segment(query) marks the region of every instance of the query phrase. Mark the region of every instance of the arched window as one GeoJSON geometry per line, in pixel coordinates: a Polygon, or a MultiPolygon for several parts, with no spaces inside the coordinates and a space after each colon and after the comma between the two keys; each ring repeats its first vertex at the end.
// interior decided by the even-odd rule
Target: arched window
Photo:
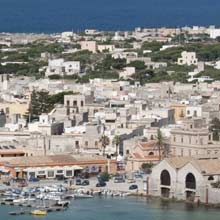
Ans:
{"type": "Polygon", "coordinates": [[[189,189],[196,189],[196,181],[195,177],[192,173],[188,173],[185,180],[185,187],[189,189]]]}
{"type": "Polygon", "coordinates": [[[169,172],[167,170],[163,170],[161,173],[160,178],[161,185],[170,186],[171,184],[171,180],[169,172]]]}
{"type": "Polygon", "coordinates": [[[213,181],[214,179],[214,177],[213,176],[209,176],[208,179],[209,181],[213,181]]]}
{"type": "Polygon", "coordinates": [[[147,155],[152,156],[154,155],[154,152],[148,152],[150,153],[147,155]]]}

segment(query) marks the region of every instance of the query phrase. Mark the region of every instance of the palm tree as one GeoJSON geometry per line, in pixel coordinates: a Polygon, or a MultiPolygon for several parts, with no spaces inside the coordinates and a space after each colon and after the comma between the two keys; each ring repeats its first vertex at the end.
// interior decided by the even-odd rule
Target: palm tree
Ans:
{"type": "Polygon", "coordinates": [[[165,148],[166,144],[166,139],[163,135],[160,129],[158,129],[157,132],[156,140],[157,140],[156,144],[159,152],[159,161],[161,161],[161,150],[165,148]]]}
{"type": "Polygon", "coordinates": [[[99,141],[100,141],[102,147],[103,153],[103,157],[105,154],[105,150],[107,145],[109,145],[110,141],[108,137],[104,135],[102,135],[99,141]]]}
{"type": "Polygon", "coordinates": [[[116,152],[115,153],[117,158],[118,154],[118,150],[121,140],[120,136],[119,135],[115,135],[114,139],[113,140],[113,144],[115,144],[116,148],[116,152]]]}

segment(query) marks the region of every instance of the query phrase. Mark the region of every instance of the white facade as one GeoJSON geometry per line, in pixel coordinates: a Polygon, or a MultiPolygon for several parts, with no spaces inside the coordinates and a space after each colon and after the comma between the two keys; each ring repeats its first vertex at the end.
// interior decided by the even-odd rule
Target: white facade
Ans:
{"type": "Polygon", "coordinates": [[[62,76],[66,75],[70,75],[79,74],[80,72],[80,62],[78,61],[69,61],[65,62],[64,59],[57,59],[53,60],[49,60],[47,70],[46,68],[45,76],[58,75],[62,76]]]}
{"type": "Polygon", "coordinates": [[[124,78],[125,79],[133,75],[134,73],[135,75],[136,70],[135,72],[135,67],[126,67],[123,69],[124,70],[120,72],[119,75],[120,78],[124,78]]]}
{"type": "Polygon", "coordinates": [[[215,39],[218,37],[220,37],[220,29],[216,29],[214,28],[209,30],[210,34],[210,38],[215,39]]]}
{"type": "Polygon", "coordinates": [[[183,51],[181,54],[181,58],[178,58],[178,65],[189,65],[187,66],[193,65],[197,65],[198,63],[198,59],[196,58],[196,54],[195,52],[191,52],[183,51]]]}
{"type": "Polygon", "coordinates": [[[149,182],[149,191],[150,195],[171,198],[175,198],[178,200],[189,200],[192,202],[201,202],[206,203],[215,204],[220,202],[220,190],[212,187],[211,184],[213,182],[218,181],[219,171],[219,160],[215,159],[211,160],[194,160],[190,158],[170,158],[162,161],[152,169],[149,182]]]}
{"type": "Polygon", "coordinates": [[[187,106],[186,109],[186,117],[202,117],[202,107],[200,106],[187,106]]]}
{"type": "Polygon", "coordinates": [[[103,52],[105,51],[112,52],[115,50],[115,46],[113,45],[98,45],[98,51],[103,52]]]}
{"type": "Polygon", "coordinates": [[[96,53],[97,51],[97,45],[96,41],[82,41],[80,42],[81,48],[81,50],[87,50],[93,53],[96,53]]]}

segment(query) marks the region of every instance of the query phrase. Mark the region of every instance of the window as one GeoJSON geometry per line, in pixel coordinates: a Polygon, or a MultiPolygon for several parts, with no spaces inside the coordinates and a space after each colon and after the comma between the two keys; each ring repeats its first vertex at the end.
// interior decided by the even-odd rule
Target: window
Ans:
{"type": "Polygon", "coordinates": [[[98,147],[98,141],[95,141],[95,147],[98,147]]]}
{"type": "Polygon", "coordinates": [[[41,174],[45,174],[45,171],[38,171],[38,174],[43,175],[41,174]]]}
{"type": "Polygon", "coordinates": [[[183,137],[181,137],[181,143],[183,143],[183,137]]]}
{"type": "Polygon", "coordinates": [[[76,148],[79,148],[79,141],[75,141],[75,144],[76,148]]]}
{"type": "Polygon", "coordinates": [[[193,113],[194,117],[197,117],[197,111],[194,111],[194,115],[193,113]]]}
{"type": "Polygon", "coordinates": [[[48,176],[49,178],[53,178],[54,176],[54,171],[48,171],[48,176]]]}
{"type": "Polygon", "coordinates": [[[174,135],[173,140],[175,143],[176,141],[176,137],[174,135]]]}
{"type": "Polygon", "coordinates": [[[73,101],[73,106],[77,106],[77,101],[75,101],[77,100],[73,101]]]}
{"type": "Polygon", "coordinates": [[[29,176],[31,177],[35,177],[35,172],[29,172],[29,176]]]}
{"type": "Polygon", "coordinates": [[[66,174],[67,177],[71,177],[73,174],[72,170],[68,170],[67,169],[66,174]]]}
{"type": "Polygon", "coordinates": [[[184,151],[185,150],[181,149],[181,156],[183,156],[184,151]]]}
{"type": "Polygon", "coordinates": [[[200,138],[200,144],[203,145],[203,138],[200,138]]]}
{"type": "Polygon", "coordinates": [[[190,110],[187,110],[187,114],[190,115],[190,110]]]}
{"type": "Polygon", "coordinates": [[[214,177],[213,176],[209,176],[208,179],[209,181],[213,181],[214,179],[214,177]]]}
{"type": "Polygon", "coordinates": [[[88,147],[88,141],[85,141],[85,146],[88,147]]]}
{"type": "Polygon", "coordinates": [[[68,100],[67,99],[66,105],[69,106],[70,105],[70,101],[68,100]]]}
{"type": "Polygon", "coordinates": [[[57,170],[57,174],[62,174],[63,172],[63,170],[57,170]]]}
{"type": "Polygon", "coordinates": [[[126,150],[126,154],[129,154],[130,153],[129,150],[126,150]]]}
{"type": "Polygon", "coordinates": [[[82,100],[81,102],[81,107],[85,106],[84,105],[84,102],[82,100]]]}

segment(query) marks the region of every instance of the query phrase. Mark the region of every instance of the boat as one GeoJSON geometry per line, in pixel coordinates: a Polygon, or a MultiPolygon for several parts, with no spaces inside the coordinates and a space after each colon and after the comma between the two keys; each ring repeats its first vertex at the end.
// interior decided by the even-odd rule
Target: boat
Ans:
{"type": "Polygon", "coordinates": [[[69,201],[64,200],[60,200],[56,202],[55,206],[68,207],[70,203],[69,201]]]}
{"type": "Polygon", "coordinates": [[[93,198],[93,196],[91,195],[80,193],[78,193],[74,195],[75,200],[76,199],[80,199],[93,198]]]}
{"type": "Polygon", "coordinates": [[[64,200],[70,200],[74,198],[76,196],[73,194],[67,194],[62,197],[64,200]]]}
{"type": "Polygon", "coordinates": [[[47,215],[47,211],[41,210],[35,210],[30,212],[32,213],[30,214],[35,215],[39,215],[40,216],[47,215]]]}

